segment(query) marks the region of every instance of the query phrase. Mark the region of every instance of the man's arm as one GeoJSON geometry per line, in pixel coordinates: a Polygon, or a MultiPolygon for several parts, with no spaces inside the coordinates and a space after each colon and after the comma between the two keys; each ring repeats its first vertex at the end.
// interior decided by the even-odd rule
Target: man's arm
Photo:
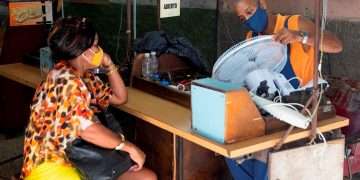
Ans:
{"type": "MultiPolygon", "coordinates": [[[[320,48],[323,52],[330,53],[338,53],[342,51],[343,49],[342,41],[337,38],[334,34],[328,31],[325,31],[324,34],[323,43],[320,47],[320,48]]],[[[299,26],[300,30],[309,34],[309,39],[306,45],[313,46],[315,45],[315,25],[312,21],[302,17],[300,17],[299,26]]]]}
{"type": "MultiPolygon", "coordinates": [[[[275,40],[285,44],[296,42],[302,42],[303,38],[301,34],[301,32],[306,32],[308,35],[308,40],[306,44],[304,44],[304,49],[306,50],[308,46],[314,46],[315,44],[315,25],[312,21],[302,17],[300,17],[299,22],[299,27],[300,31],[296,31],[285,29],[282,30],[276,34],[275,35],[275,40]]],[[[338,53],[342,51],[343,50],[343,46],[341,40],[340,40],[332,33],[328,31],[325,31],[324,34],[323,44],[321,45],[320,46],[321,51],[328,53],[338,53]]]]}

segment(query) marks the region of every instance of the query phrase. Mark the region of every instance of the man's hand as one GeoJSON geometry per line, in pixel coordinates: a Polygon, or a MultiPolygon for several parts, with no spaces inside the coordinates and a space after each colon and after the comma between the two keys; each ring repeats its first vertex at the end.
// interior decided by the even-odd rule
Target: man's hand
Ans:
{"type": "Polygon", "coordinates": [[[301,35],[299,31],[295,31],[285,28],[283,29],[274,35],[274,40],[283,44],[287,44],[297,42],[301,42],[303,37],[301,35]]]}
{"type": "Polygon", "coordinates": [[[137,164],[130,168],[130,171],[138,171],[142,169],[145,162],[145,159],[146,157],[143,151],[142,151],[137,147],[133,144],[129,142],[125,142],[125,147],[124,145],[123,151],[129,152],[130,158],[137,164]]]}

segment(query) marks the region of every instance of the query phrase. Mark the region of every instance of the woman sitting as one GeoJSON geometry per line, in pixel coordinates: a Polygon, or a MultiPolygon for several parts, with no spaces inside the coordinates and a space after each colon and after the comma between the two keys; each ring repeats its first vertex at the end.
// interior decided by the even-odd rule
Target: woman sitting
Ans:
{"type": "MultiPolygon", "coordinates": [[[[135,165],[118,177],[118,179],[145,180],[152,180],[157,178],[155,174],[150,170],[143,167],[145,160],[145,154],[137,147],[102,125],[94,114],[96,110],[92,108],[92,105],[96,105],[105,109],[109,104],[116,105],[123,104],[127,99],[127,92],[122,79],[108,54],[104,53],[98,44],[98,35],[91,23],[86,18],[74,17],[69,17],[57,21],[51,31],[48,38],[48,44],[57,63],[37,89],[35,93],[31,107],[31,112],[30,121],[25,132],[24,155],[24,162],[21,177],[27,179],[64,179],[69,180],[82,178],[76,167],[72,165],[64,150],[76,139],[80,138],[97,146],[111,150],[121,150],[127,152],[135,165]],[[101,66],[107,69],[108,80],[110,85],[104,83],[96,76],[88,70],[101,66]]],[[[97,166],[92,169],[96,170],[97,166]]]]}

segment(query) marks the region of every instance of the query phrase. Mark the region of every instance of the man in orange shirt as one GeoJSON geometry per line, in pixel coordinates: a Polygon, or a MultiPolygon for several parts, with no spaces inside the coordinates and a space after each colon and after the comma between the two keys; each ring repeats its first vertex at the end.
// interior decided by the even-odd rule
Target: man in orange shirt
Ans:
{"type": "MultiPolygon", "coordinates": [[[[289,58],[287,66],[284,69],[282,73],[289,79],[295,77],[301,78],[301,82],[292,81],[292,85],[296,87],[304,85],[313,80],[314,58],[315,30],[315,24],[310,20],[298,15],[289,15],[271,14],[267,12],[265,0],[228,0],[231,8],[244,24],[251,30],[248,34],[248,38],[259,35],[274,35],[275,40],[289,46],[289,58]]],[[[341,52],[343,48],[342,43],[336,36],[326,30],[324,34],[323,44],[321,45],[320,50],[327,53],[337,53],[341,52]]]]}
{"type": "MultiPolygon", "coordinates": [[[[313,79],[314,63],[314,58],[315,30],[315,26],[312,21],[298,15],[277,15],[268,13],[266,9],[266,0],[227,0],[231,8],[240,19],[251,31],[247,34],[247,39],[259,35],[274,35],[274,39],[279,42],[288,45],[288,58],[286,66],[281,73],[284,74],[287,79],[298,77],[301,81],[291,81],[291,83],[295,88],[306,85],[308,83],[313,79]]],[[[267,171],[266,156],[258,156],[257,154],[267,154],[266,151],[254,154],[254,158],[249,160],[244,158],[239,165],[238,161],[230,159],[226,159],[227,164],[232,175],[235,180],[268,180],[267,171]],[[260,159],[257,157],[263,157],[260,159]]],[[[334,35],[327,31],[325,31],[322,45],[320,46],[320,50],[327,53],[340,53],[343,49],[342,42],[334,35]]]]}

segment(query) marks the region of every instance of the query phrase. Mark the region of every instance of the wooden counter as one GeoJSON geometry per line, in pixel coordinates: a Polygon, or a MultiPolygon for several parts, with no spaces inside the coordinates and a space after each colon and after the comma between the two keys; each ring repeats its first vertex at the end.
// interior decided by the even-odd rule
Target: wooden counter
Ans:
{"type": "MultiPolygon", "coordinates": [[[[139,118],[149,123],[174,134],[175,135],[217,153],[230,158],[239,156],[271,148],[278,142],[284,133],[285,132],[280,132],[240,142],[228,145],[220,144],[206,138],[193,133],[191,129],[191,113],[190,109],[185,108],[179,105],[132,88],[128,88],[129,97],[128,103],[117,108],[139,118]]],[[[39,69],[19,63],[0,66],[0,75],[23,84],[34,88],[40,83],[41,79],[39,69]]],[[[347,126],[348,126],[349,120],[343,117],[338,116],[338,117],[319,122],[319,129],[322,133],[347,126]]],[[[295,129],[289,136],[285,142],[290,142],[305,138],[309,136],[311,130],[305,130],[295,129]]]]}

